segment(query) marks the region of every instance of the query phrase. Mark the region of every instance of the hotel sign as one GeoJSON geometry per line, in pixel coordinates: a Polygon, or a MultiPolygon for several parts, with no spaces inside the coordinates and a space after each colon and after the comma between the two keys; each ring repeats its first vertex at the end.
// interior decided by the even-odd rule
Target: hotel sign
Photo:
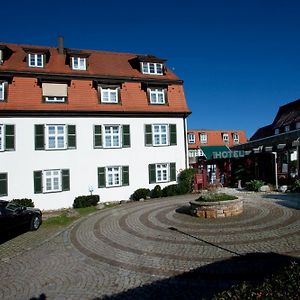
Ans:
{"type": "Polygon", "coordinates": [[[237,151],[226,151],[212,152],[213,158],[215,159],[219,159],[236,158],[241,158],[245,156],[245,151],[243,150],[239,150],[237,151]]]}

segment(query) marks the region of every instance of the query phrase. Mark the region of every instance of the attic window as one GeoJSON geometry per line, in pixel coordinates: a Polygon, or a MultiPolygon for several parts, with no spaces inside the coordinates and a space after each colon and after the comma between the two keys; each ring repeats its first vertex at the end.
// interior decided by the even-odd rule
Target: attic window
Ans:
{"type": "Polygon", "coordinates": [[[40,67],[40,68],[44,67],[44,58],[43,54],[39,53],[29,53],[28,56],[28,65],[31,67],[40,67]]]}
{"type": "Polygon", "coordinates": [[[72,58],[71,56],[72,68],[74,70],[84,70],[88,69],[86,67],[86,58],[84,57],[73,56],[72,58]]]}
{"type": "Polygon", "coordinates": [[[7,61],[13,52],[11,49],[4,45],[0,45],[0,65],[2,65],[6,59],[7,61]]]}
{"type": "Polygon", "coordinates": [[[141,69],[143,74],[150,74],[159,75],[163,75],[163,64],[159,63],[149,62],[142,62],[141,65],[141,69]]]}

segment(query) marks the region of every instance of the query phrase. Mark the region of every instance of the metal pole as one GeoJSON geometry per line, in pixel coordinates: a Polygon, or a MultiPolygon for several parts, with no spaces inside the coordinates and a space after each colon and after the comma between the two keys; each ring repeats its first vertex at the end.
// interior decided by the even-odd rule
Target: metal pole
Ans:
{"type": "Polygon", "coordinates": [[[278,190],[278,183],[277,168],[277,152],[272,152],[273,155],[274,153],[275,159],[275,180],[276,190],[278,190]]]}

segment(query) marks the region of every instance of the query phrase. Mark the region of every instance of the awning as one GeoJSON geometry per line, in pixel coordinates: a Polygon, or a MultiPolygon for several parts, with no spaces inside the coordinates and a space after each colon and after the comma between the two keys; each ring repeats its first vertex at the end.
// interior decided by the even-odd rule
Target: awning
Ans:
{"type": "Polygon", "coordinates": [[[231,150],[226,146],[201,146],[200,148],[204,153],[205,156],[207,160],[212,159],[213,159],[213,153],[216,152],[227,152],[231,150]]]}
{"type": "Polygon", "coordinates": [[[43,96],[56,97],[54,96],[61,97],[67,97],[67,84],[48,83],[42,83],[42,92],[43,96]]]}

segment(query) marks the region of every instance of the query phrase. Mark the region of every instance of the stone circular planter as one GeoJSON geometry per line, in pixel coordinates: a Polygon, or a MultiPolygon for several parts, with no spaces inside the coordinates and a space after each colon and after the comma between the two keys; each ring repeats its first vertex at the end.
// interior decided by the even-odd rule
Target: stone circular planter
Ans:
{"type": "Polygon", "coordinates": [[[221,201],[211,202],[197,201],[195,200],[190,202],[191,208],[191,214],[194,216],[205,218],[221,218],[235,216],[241,214],[243,211],[243,203],[242,199],[238,198],[240,199],[221,201]]]}

